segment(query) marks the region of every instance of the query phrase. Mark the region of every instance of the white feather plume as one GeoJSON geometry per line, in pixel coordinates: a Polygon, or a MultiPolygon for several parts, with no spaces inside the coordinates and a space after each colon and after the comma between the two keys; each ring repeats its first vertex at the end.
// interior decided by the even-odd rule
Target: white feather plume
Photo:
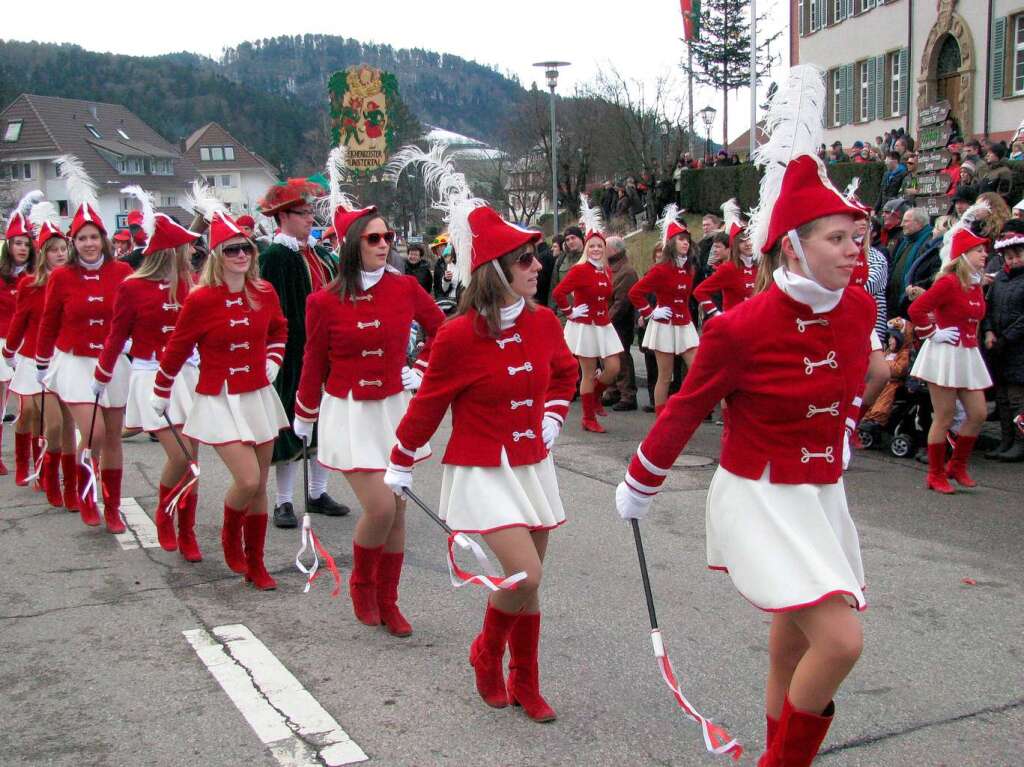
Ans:
{"type": "Polygon", "coordinates": [[[59,166],[59,174],[66,186],[72,212],[84,204],[95,209],[98,205],[95,183],[88,174],[83,164],[75,155],[66,154],[57,158],[56,162],[59,166]]]}
{"type": "Polygon", "coordinates": [[[27,218],[33,205],[43,200],[45,195],[42,191],[37,189],[27,193],[20,199],[13,212],[20,213],[23,217],[27,218]]]}
{"type": "Polygon", "coordinates": [[[184,199],[183,207],[190,212],[201,217],[207,222],[211,221],[214,213],[226,211],[226,206],[215,194],[212,188],[206,184],[202,179],[196,178],[193,183],[191,192],[187,192],[184,199]]]}
{"type": "Polygon", "coordinates": [[[843,193],[843,195],[847,200],[851,200],[855,199],[860,183],[860,176],[855,176],[851,181],[843,193]]]}
{"type": "Polygon", "coordinates": [[[342,186],[350,182],[351,172],[347,163],[347,149],[343,144],[333,148],[329,153],[326,165],[326,173],[329,183],[329,194],[325,197],[318,199],[315,204],[318,218],[322,221],[330,222],[335,211],[340,205],[350,210],[360,207],[358,202],[348,194],[342,191],[342,186]]]}
{"type": "Polygon", "coordinates": [[[580,213],[579,222],[584,231],[584,236],[590,232],[604,233],[604,223],[600,208],[590,205],[588,197],[585,193],[580,193],[580,213]]]}
{"type": "Polygon", "coordinates": [[[661,243],[663,248],[667,243],[669,226],[672,222],[677,220],[681,211],[678,205],[673,202],[666,206],[662,212],[662,216],[658,219],[657,224],[661,233],[661,243]]]}
{"type": "Polygon", "coordinates": [[[140,202],[142,215],[142,222],[141,226],[146,235],[147,239],[152,236],[155,230],[156,221],[155,216],[155,201],[153,195],[137,185],[129,185],[120,190],[121,194],[132,196],[140,202]]]}
{"type": "Polygon", "coordinates": [[[987,213],[991,212],[991,208],[989,204],[986,200],[979,200],[964,211],[962,217],[943,235],[943,243],[940,250],[940,261],[942,265],[949,263],[951,255],[952,245],[953,238],[957,231],[965,229],[971,229],[974,223],[982,212],[987,213]]]}
{"type": "Polygon", "coordinates": [[[424,186],[433,199],[433,207],[441,212],[448,227],[449,242],[454,251],[457,261],[457,270],[461,284],[468,285],[470,276],[473,244],[473,234],[468,221],[469,214],[476,208],[487,204],[484,200],[473,196],[463,173],[457,171],[451,158],[445,156],[447,145],[433,142],[428,152],[411,144],[397,151],[385,168],[384,179],[396,184],[403,170],[413,164],[420,164],[424,186]]]}
{"type": "Polygon", "coordinates": [[[59,222],[59,212],[57,206],[53,203],[49,201],[41,201],[32,205],[28,215],[28,219],[33,228],[38,234],[43,224],[49,223],[54,229],[60,229],[59,222]]]}
{"type": "Polygon", "coordinates": [[[730,232],[733,225],[742,226],[742,212],[740,206],[735,198],[731,198],[721,205],[721,209],[723,213],[724,229],[726,233],[730,232]]]}
{"type": "Polygon", "coordinates": [[[760,253],[767,237],[773,208],[779,198],[783,179],[788,163],[798,156],[808,155],[818,160],[815,153],[822,140],[824,129],[823,120],[826,102],[826,90],[822,71],[813,65],[798,65],[790,70],[786,84],[777,91],[770,104],[765,119],[765,131],[771,138],[754,150],[753,162],[763,168],[758,204],[751,213],[750,234],[755,253],[760,253]]]}

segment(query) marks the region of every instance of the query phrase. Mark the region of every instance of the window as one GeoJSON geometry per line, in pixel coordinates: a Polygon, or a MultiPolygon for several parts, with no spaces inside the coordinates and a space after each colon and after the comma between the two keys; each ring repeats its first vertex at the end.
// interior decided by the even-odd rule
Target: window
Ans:
{"type": "Polygon", "coordinates": [[[86,128],[93,137],[97,139],[101,139],[102,137],[100,133],[93,124],[86,124],[86,128]]]}
{"type": "Polygon", "coordinates": [[[867,60],[858,64],[859,74],[860,72],[859,82],[858,121],[865,122],[871,119],[870,110],[871,99],[870,94],[871,82],[869,66],[867,60]]]}
{"type": "Polygon", "coordinates": [[[223,148],[225,160],[233,161],[235,159],[234,148],[231,146],[225,146],[223,148]]]}
{"type": "Polygon", "coordinates": [[[889,87],[889,114],[894,117],[899,116],[901,103],[900,95],[901,79],[900,57],[899,51],[895,51],[888,54],[890,78],[889,87]]]}
{"type": "Polygon", "coordinates": [[[819,4],[825,0],[809,0],[810,20],[809,28],[812,33],[816,31],[820,28],[820,19],[819,4]]]}
{"type": "Polygon", "coordinates": [[[23,163],[23,174],[22,178],[27,180],[32,178],[32,171],[30,163],[23,163]]]}
{"type": "Polygon", "coordinates": [[[211,160],[216,161],[224,161],[224,153],[222,147],[210,147],[211,160]]]}
{"type": "Polygon", "coordinates": [[[57,207],[59,216],[65,217],[69,216],[69,205],[68,200],[56,200],[57,207]]]}
{"type": "Polygon", "coordinates": [[[122,212],[126,213],[134,209],[135,198],[122,196],[119,200],[119,205],[122,212]]]}
{"type": "Polygon", "coordinates": [[[876,3],[876,0],[858,0],[859,13],[863,13],[868,11],[875,7],[876,3]]]}
{"type": "Polygon", "coordinates": [[[129,141],[130,139],[129,137],[124,130],[120,129],[117,129],[117,132],[120,137],[125,141],[129,141]]]}
{"type": "Polygon", "coordinates": [[[1013,83],[1013,91],[1014,95],[1020,95],[1024,94],[1024,13],[1016,17],[1014,21],[1013,83]]]}
{"type": "Polygon", "coordinates": [[[200,161],[210,161],[210,147],[200,147],[200,161]]]}
{"type": "Polygon", "coordinates": [[[799,35],[804,36],[806,28],[804,16],[805,8],[804,0],[798,0],[798,15],[799,35]]]}
{"type": "Polygon", "coordinates": [[[833,127],[841,125],[842,102],[841,70],[836,69],[831,72],[831,124],[833,127]]]}
{"type": "Polygon", "coordinates": [[[161,205],[164,207],[171,207],[177,205],[177,201],[176,196],[172,195],[166,195],[162,197],[162,201],[161,205]]]}
{"type": "Polygon", "coordinates": [[[846,0],[832,0],[832,14],[831,23],[834,24],[838,23],[845,18],[846,4],[846,0]]]}
{"type": "Polygon", "coordinates": [[[171,159],[154,159],[150,161],[150,173],[153,175],[173,175],[173,165],[171,159]]]}
{"type": "Polygon", "coordinates": [[[145,167],[143,158],[139,157],[125,157],[118,160],[118,171],[123,174],[128,175],[141,175],[145,173],[145,167]]]}
{"type": "Polygon", "coordinates": [[[4,136],[4,142],[17,142],[20,137],[23,124],[22,120],[17,120],[8,122],[4,136]]]}
{"type": "Polygon", "coordinates": [[[223,187],[233,187],[232,180],[232,175],[220,175],[220,185],[223,187]]]}

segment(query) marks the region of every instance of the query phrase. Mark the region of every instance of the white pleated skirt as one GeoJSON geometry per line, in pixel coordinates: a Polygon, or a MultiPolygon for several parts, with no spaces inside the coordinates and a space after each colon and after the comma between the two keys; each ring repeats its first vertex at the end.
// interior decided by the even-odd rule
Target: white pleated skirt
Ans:
{"type": "MultiPolygon", "coordinates": [[[[12,380],[15,372],[7,362],[7,360],[0,354],[0,383],[6,383],[12,380]]],[[[6,338],[0,338],[0,348],[2,348],[6,341],[6,338]]]]}
{"type": "Polygon", "coordinates": [[[865,584],[858,534],[849,513],[842,478],[835,484],[776,484],[769,481],[769,468],[758,481],[740,477],[719,466],[710,485],[706,508],[706,541],[708,567],[728,572],[740,594],[761,610],[772,612],[795,610],[813,606],[837,594],[858,610],[866,609],[865,584]]]}
{"type": "Polygon", "coordinates": [[[678,325],[652,320],[647,325],[643,339],[642,346],[648,349],[665,353],[680,354],[699,345],[699,337],[693,324],[678,325]]]}
{"type": "Polygon", "coordinates": [[[944,387],[975,390],[986,389],[992,386],[991,378],[978,348],[934,342],[926,338],[909,375],[944,387]]]}
{"type": "Polygon", "coordinates": [[[238,394],[229,394],[226,383],[220,394],[214,395],[196,394],[192,407],[184,424],[183,431],[187,436],[204,444],[215,446],[233,443],[256,445],[265,444],[277,438],[279,431],[289,425],[287,417],[276,391],[269,385],[255,391],[238,394]]]}
{"type": "Polygon", "coordinates": [[[569,350],[576,356],[595,358],[606,358],[620,353],[624,350],[621,342],[612,325],[594,325],[579,323],[570,320],[565,323],[564,334],[569,350]]]}
{"type": "MultiPolygon", "coordinates": [[[[57,349],[50,364],[44,383],[48,390],[56,394],[65,405],[85,404],[92,405],[96,399],[91,387],[98,359],[66,353],[57,349]]],[[[124,354],[117,357],[112,377],[105,390],[99,399],[99,406],[105,408],[123,408],[127,404],[132,366],[124,354]]]]}
{"type": "Polygon", "coordinates": [[[10,381],[9,387],[11,392],[23,396],[33,396],[41,393],[42,389],[41,384],[36,380],[37,370],[35,359],[26,357],[19,354],[16,357],[16,366],[14,374],[10,381]]]}
{"type": "MultiPolygon", "coordinates": [[[[326,467],[341,472],[362,472],[385,471],[389,462],[391,451],[396,441],[395,432],[408,407],[412,395],[404,390],[387,398],[376,400],[356,400],[351,393],[342,399],[325,393],[322,398],[317,435],[317,460],[326,467]]],[[[417,450],[414,461],[418,462],[430,457],[431,449],[428,443],[417,450]]]]}
{"type": "MultiPolygon", "coordinates": [[[[157,370],[133,369],[131,374],[128,399],[125,417],[125,427],[131,429],[140,428],[147,432],[157,432],[168,428],[164,418],[157,415],[150,403],[153,392],[157,370]]],[[[169,400],[168,414],[174,427],[181,427],[185,422],[192,408],[198,377],[198,369],[190,364],[185,364],[174,381],[169,400]]]]}
{"type": "Polygon", "coordinates": [[[544,530],[556,528],[565,522],[565,513],[560,498],[555,470],[551,456],[535,464],[512,467],[502,449],[501,466],[495,467],[444,465],[439,510],[439,515],[455,531],[471,533],[488,533],[512,527],[525,527],[531,530],[544,530]]]}

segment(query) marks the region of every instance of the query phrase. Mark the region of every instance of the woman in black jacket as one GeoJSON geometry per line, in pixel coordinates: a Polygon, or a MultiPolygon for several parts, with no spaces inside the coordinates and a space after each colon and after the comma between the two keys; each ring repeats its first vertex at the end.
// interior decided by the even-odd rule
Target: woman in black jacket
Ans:
{"type": "Polygon", "coordinates": [[[1024,222],[1012,221],[1005,226],[1002,237],[994,245],[1003,257],[1003,269],[996,274],[987,294],[987,311],[982,326],[982,337],[988,363],[995,385],[995,397],[999,413],[1002,439],[999,447],[986,453],[986,457],[1006,462],[1024,462],[1024,439],[1014,427],[1013,418],[1024,410],[1024,222]]]}

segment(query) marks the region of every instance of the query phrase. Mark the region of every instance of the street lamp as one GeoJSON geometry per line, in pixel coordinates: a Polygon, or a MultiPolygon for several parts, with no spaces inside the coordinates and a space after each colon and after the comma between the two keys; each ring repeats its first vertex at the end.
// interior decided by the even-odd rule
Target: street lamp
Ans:
{"type": "Polygon", "coordinates": [[[557,161],[556,157],[557,151],[556,120],[555,110],[556,110],[555,94],[559,73],[559,68],[569,66],[571,62],[555,61],[533,63],[533,66],[544,68],[548,87],[550,91],[551,152],[552,196],[553,218],[553,236],[558,235],[558,198],[557,161]]]}
{"type": "Polygon", "coordinates": [[[714,107],[710,105],[699,111],[699,114],[705,127],[706,133],[705,158],[705,163],[710,157],[710,133],[717,111],[714,107]]]}

